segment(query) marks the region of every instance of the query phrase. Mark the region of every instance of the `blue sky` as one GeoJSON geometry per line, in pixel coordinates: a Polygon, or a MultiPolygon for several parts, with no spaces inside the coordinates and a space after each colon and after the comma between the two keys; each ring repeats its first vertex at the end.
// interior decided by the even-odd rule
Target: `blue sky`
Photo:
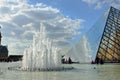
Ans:
{"type": "MultiPolygon", "coordinates": [[[[39,3],[43,3],[54,8],[55,8],[59,9],[62,14],[69,17],[73,19],[83,19],[84,21],[85,22],[81,24],[85,27],[84,28],[80,30],[82,34],[86,33],[96,22],[110,7],[111,6],[115,6],[113,7],[119,8],[120,0],[29,0],[27,1],[31,4],[35,4],[41,2],[39,3]]],[[[77,40],[72,41],[74,42],[78,42],[81,36],[82,35],[78,35],[76,39],[77,40]]]]}
{"type": "MultiPolygon", "coordinates": [[[[27,1],[31,4],[35,4],[39,2],[42,3],[43,3],[49,6],[53,6],[51,7],[59,9],[62,14],[66,16],[68,16],[73,19],[81,19],[85,20],[84,24],[83,24],[86,28],[83,30],[85,31],[89,29],[103,14],[104,12],[108,10],[111,5],[110,5],[106,3],[106,6],[102,6],[101,4],[101,8],[99,8],[95,9],[95,6],[93,4],[84,2],[84,0],[29,0],[27,1]]],[[[87,0],[90,1],[92,2],[92,0],[87,0]]],[[[100,1],[102,0],[97,0],[100,1]]]]}
{"type": "Polygon", "coordinates": [[[32,44],[31,43],[33,38],[34,33],[39,31],[40,27],[40,23],[43,23],[46,28],[48,32],[48,33],[47,37],[54,40],[55,41],[55,45],[61,47],[68,47],[72,44],[77,43],[80,39],[81,36],[95,24],[98,19],[108,10],[110,6],[113,6],[119,9],[120,7],[120,0],[1,0],[0,3],[0,23],[2,27],[1,30],[3,36],[2,39],[2,44],[7,45],[10,51],[8,52],[11,54],[22,54],[25,48],[32,44]]]}

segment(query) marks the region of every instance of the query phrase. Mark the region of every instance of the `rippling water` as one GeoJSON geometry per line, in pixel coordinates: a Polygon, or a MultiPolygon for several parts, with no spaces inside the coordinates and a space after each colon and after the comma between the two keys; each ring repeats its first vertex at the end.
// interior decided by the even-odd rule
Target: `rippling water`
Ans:
{"type": "Polygon", "coordinates": [[[17,62],[12,62],[14,63],[0,63],[0,80],[120,80],[119,77],[120,79],[120,65],[116,64],[112,64],[98,65],[84,64],[64,65],[65,66],[72,66],[76,69],[65,71],[59,71],[45,72],[41,71],[43,72],[36,72],[22,71],[12,70],[8,70],[8,67],[16,67],[20,66],[21,63],[19,62],[15,63],[17,62]]]}

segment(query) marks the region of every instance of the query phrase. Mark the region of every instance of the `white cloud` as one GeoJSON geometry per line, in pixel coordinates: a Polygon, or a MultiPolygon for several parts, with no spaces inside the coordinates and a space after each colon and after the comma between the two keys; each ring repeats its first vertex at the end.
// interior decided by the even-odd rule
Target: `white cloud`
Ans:
{"type": "Polygon", "coordinates": [[[81,19],[79,19],[73,20],[73,19],[66,17],[62,14],[61,14],[59,10],[55,8],[53,8],[42,3],[37,3],[36,5],[32,5],[28,4],[25,0],[8,0],[6,1],[4,0],[0,2],[0,23],[2,26],[2,31],[3,39],[2,43],[5,44],[7,44],[9,48],[10,54],[22,54],[23,50],[28,44],[30,45],[32,41],[32,38],[35,32],[40,30],[40,22],[42,22],[46,27],[48,35],[48,37],[54,40],[55,40],[56,44],[54,45],[61,46],[65,46],[69,44],[71,42],[68,40],[74,39],[75,36],[80,34],[81,33],[77,30],[79,29],[84,26],[81,26],[81,24],[85,21],[81,19]]]}
{"type": "Polygon", "coordinates": [[[87,3],[90,4],[94,4],[98,1],[96,0],[82,0],[82,1],[87,3]]]}
{"type": "Polygon", "coordinates": [[[95,9],[99,9],[105,6],[112,6],[116,8],[120,8],[120,0],[81,0],[84,2],[90,5],[93,5],[95,9]]]}

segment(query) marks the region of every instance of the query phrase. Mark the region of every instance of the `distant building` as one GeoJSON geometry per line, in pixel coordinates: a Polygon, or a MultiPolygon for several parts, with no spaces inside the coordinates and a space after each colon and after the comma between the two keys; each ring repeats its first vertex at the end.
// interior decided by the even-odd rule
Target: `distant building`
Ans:
{"type": "MultiPolygon", "coordinates": [[[[0,62],[8,62],[17,61],[21,61],[23,56],[24,55],[9,55],[8,57],[8,51],[9,53],[8,48],[9,47],[2,45],[1,46],[1,42],[2,36],[0,31],[0,62]]],[[[1,29],[1,25],[0,27],[1,29]]]]}
{"type": "MultiPolygon", "coordinates": [[[[1,42],[2,36],[0,31],[0,60],[3,60],[7,58],[8,56],[8,50],[7,46],[5,46],[1,45],[1,42]]],[[[0,26],[0,28],[1,28],[1,27],[0,26]]]]}
{"type": "Polygon", "coordinates": [[[4,46],[0,45],[0,59],[3,58],[7,58],[8,56],[8,50],[7,46],[4,46]]]}
{"type": "Polygon", "coordinates": [[[17,61],[21,61],[23,56],[24,55],[9,55],[9,57],[7,59],[8,62],[17,61]]]}

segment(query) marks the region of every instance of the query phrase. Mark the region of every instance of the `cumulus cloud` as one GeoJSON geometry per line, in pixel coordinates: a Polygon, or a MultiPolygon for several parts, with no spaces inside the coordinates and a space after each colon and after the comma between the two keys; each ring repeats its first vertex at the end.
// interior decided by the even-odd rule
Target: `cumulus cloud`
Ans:
{"type": "Polygon", "coordinates": [[[120,8],[120,0],[81,0],[84,2],[90,5],[93,5],[95,9],[99,9],[107,5],[108,6],[112,6],[116,8],[120,8]]]}
{"type": "Polygon", "coordinates": [[[75,36],[80,34],[81,33],[77,30],[83,26],[81,26],[84,21],[85,20],[79,19],[74,20],[68,17],[66,17],[62,14],[61,14],[59,10],[55,8],[53,8],[42,3],[38,3],[35,5],[28,4],[27,1],[23,0],[2,0],[0,3],[0,23],[2,27],[1,31],[2,31],[3,38],[2,44],[7,44],[9,48],[9,53],[12,54],[22,54],[25,47],[29,45],[31,45],[32,39],[34,34],[39,31],[40,27],[40,23],[43,23],[47,30],[48,35],[46,36],[49,37],[51,40],[52,38],[55,42],[55,45],[59,47],[69,45],[71,39],[75,39],[75,36]]]}

